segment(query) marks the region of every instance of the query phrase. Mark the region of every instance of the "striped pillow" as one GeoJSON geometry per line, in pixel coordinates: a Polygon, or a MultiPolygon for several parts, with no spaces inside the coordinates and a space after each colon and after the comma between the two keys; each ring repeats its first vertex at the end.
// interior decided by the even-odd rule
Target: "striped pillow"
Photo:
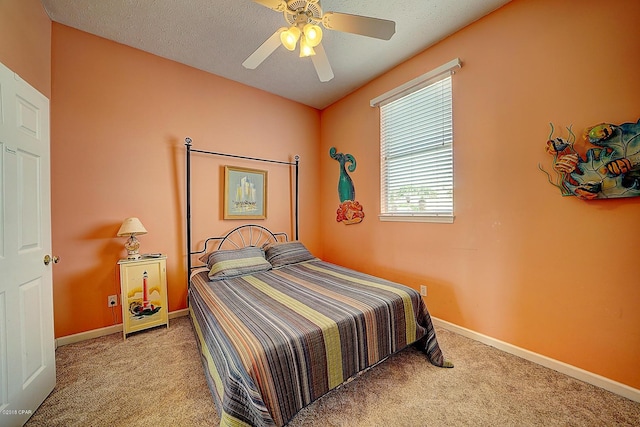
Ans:
{"type": "Polygon", "coordinates": [[[291,242],[282,242],[270,244],[265,247],[266,256],[266,260],[275,268],[281,267],[287,265],[316,259],[300,241],[293,241],[291,242]]]}
{"type": "Polygon", "coordinates": [[[230,250],[221,250],[213,252],[208,256],[207,265],[210,270],[208,274],[209,278],[214,279],[222,279],[251,274],[268,270],[272,268],[271,264],[265,259],[265,253],[262,248],[254,247],[245,247],[245,248],[230,250]]]}

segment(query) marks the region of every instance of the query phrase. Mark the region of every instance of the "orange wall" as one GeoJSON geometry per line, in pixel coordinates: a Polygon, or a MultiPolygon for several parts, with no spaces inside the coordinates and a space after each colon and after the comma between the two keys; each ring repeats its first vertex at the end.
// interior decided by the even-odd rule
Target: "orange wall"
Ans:
{"type": "Polygon", "coordinates": [[[0,61],[48,98],[51,94],[51,22],[39,0],[2,0],[0,4],[0,61]]]}
{"type": "MultiPolygon", "coordinates": [[[[55,333],[58,337],[120,323],[121,315],[107,307],[107,296],[120,292],[116,261],[125,255],[124,239],[115,236],[124,217],[138,216],[149,233],[140,237],[142,252],[162,252],[168,255],[167,267],[169,311],[186,308],[186,294],[184,137],[191,136],[197,149],[286,160],[298,153],[301,157],[301,238],[313,250],[319,250],[319,235],[314,225],[317,221],[315,191],[318,187],[319,111],[278,97],[54,22],[52,42],[52,208],[53,252],[63,260],[54,270],[55,333]]],[[[220,207],[223,164],[268,170],[268,220],[261,222],[275,230],[291,231],[288,168],[229,159],[204,158],[195,154],[193,162],[194,198],[193,204],[194,236],[196,243],[208,235],[219,235],[238,225],[239,221],[222,221],[220,207]]]]}
{"type": "MultiPolygon", "coordinates": [[[[550,159],[543,151],[551,120],[558,129],[571,125],[577,130],[604,120],[616,123],[638,120],[640,84],[637,78],[640,4],[633,0],[604,3],[542,0],[516,0],[405,63],[322,112],[321,122],[317,111],[245,86],[56,24],[52,25],[38,0],[0,1],[0,60],[52,100],[53,246],[63,260],[54,270],[56,337],[119,323],[106,306],[106,296],[117,292],[116,260],[124,255],[123,240],[114,236],[123,218],[137,214],[150,232],[141,238],[143,252],[168,252],[170,310],[185,308],[183,138],[190,135],[198,148],[271,157],[302,156],[302,238],[316,255],[414,286],[428,284],[427,303],[435,316],[640,389],[640,320],[636,236],[640,235],[640,198],[589,202],[561,197],[537,169],[538,162],[548,167],[550,159]],[[460,57],[465,65],[454,77],[456,221],[452,224],[380,223],[377,218],[379,200],[378,111],[367,106],[370,99],[455,57],[460,57]],[[362,224],[347,227],[336,222],[338,164],[327,155],[331,145],[357,157],[356,194],[368,215],[362,224]],[[294,135],[309,135],[303,142],[294,135]]],[[[221,164],[256,165],[195,158],[195,192],[201,195],[194,203],[194,235],[222,232],[236,223],[220,220],[219,191],[221,164]]],[[[274,220],[287,203],[280,192],[271,190],[269,227],[286,228],[290,225],[274,220]]],[[[286,181],[282,170],[269,168],[270,181],[286,181]]]]}
{"type": "Polygon", "coordinates": [[[640,118],[640,59],[638,55],[640,3],[635,0],[601,1],[515,0],[401,65],[322,112],[321,147],[321,235],[341,237],[323,240],[324,258],[408,284],[418,290],[420,284],[428,285],[427,303],[433,316],[640,389],[640,280],[638,274],[638,238],[640,234],[640,198],[585,202],[573,197],[562,197],[538,169],[539,162],[549,169],[551,158],[543,151],[552,121],[558,130],[571,125],[576,132],[603,121],[614,123],[635,122],[640,118]],[[455,224],[397,223],[379,222],[379,110],[369,107],[369,100],[458,56],[465,63],[453,78],[454,116],[455,224]],[[362,224],[347,226],[336,222],[338,164],[327,155],[331,146],[356,157],[358,164],[353,176],[357,200],[363,204],[366,216],[362,224]]]}

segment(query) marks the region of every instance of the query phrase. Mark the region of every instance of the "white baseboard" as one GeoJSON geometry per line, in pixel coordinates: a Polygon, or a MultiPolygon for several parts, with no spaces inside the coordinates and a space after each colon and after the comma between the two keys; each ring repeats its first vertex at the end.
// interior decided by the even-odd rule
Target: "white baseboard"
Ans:
{"type": "Polygon", "coordinates": [[[61,337],[55,340],[55,348],[66,345],[87,340],[117,333],[122,333],[122,323],[110,326],[92,330],[70,335],[61,337]]]}
{"type": "Polygon", "coordinates": [[[189,309],[187,308],[179,310],[178,310],[171,312],[169,312],[169,319],[172,319],[180,317],[188,316],[189,314],[189,309]]]}
{"type": "MultiPolygon", "coordinates": [[[[122,333],[123,329],[122,323],[120,323],[115,325],[83,332],[62,337],[55,339],[55,348],[66,345],[86,340],[100,337],[116,333],[122,333]]],[[[167,313],[170,320],[176,318],[186,316],[190,313],[188,309],[182,309],[167,313]]]]}
{"type": "Polygon", "coordinates": [[[554,359],[533,352],[476,332],[432,316],[433,324],[466,337],[480,342],[496,348],[507,353],[509,353],[577,379],[609,391],[634,401],[640,402],[640,390],[615,381],[554,359]]]}

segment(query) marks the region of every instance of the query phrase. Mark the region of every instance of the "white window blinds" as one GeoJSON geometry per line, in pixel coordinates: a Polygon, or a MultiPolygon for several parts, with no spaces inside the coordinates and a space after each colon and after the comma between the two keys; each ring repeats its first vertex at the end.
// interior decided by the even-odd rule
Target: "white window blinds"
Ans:
{"type": "Polygon", "coordinates": [[[381,162],[381,219],[392,220],[421,221],[428,220],[451,222],[453,218],[453,152],[452,101],[451,72],[447,70],[414,90],[404,91],[401,96],[393,96],[388,103],[380,102],[381,162]]]}

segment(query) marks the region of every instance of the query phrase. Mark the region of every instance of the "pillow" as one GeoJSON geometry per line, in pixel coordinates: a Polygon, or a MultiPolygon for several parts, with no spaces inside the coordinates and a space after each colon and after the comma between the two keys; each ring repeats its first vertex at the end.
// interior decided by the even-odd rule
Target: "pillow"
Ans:
{"type": "Polygon", "coordinates": [[[245,248],[230,250],[217,250],[200,258],[202,261],[207,263],[209,270],[208,276],[212,279],[223,279],[266,271],[272,268],[271,264],[265,259],[265,253],[262,248],[254,247],[245,247],[245,248]]]}
{"type": "Polygon", "coordinates": [[[290,242],[281,242],[269,244],[265,247],[266,259],[274,268],[276,268],[305,261],[316,259],[300,241],[294,241],[290,242]]]}
{"type": "Polygon", "coordinates": [[[224,250],[214,250],[206,253],[197,259],[203,262],[210,270],[212,266],[214,261],[220,259],[217,257],[212,257],[213,253],[220,252],[230,254],[234,251],[238,257],[242,257],[261,256],[264,258],[264,249],[256,247],[249,246],[247,247],[234,249],[224,250]]]}

